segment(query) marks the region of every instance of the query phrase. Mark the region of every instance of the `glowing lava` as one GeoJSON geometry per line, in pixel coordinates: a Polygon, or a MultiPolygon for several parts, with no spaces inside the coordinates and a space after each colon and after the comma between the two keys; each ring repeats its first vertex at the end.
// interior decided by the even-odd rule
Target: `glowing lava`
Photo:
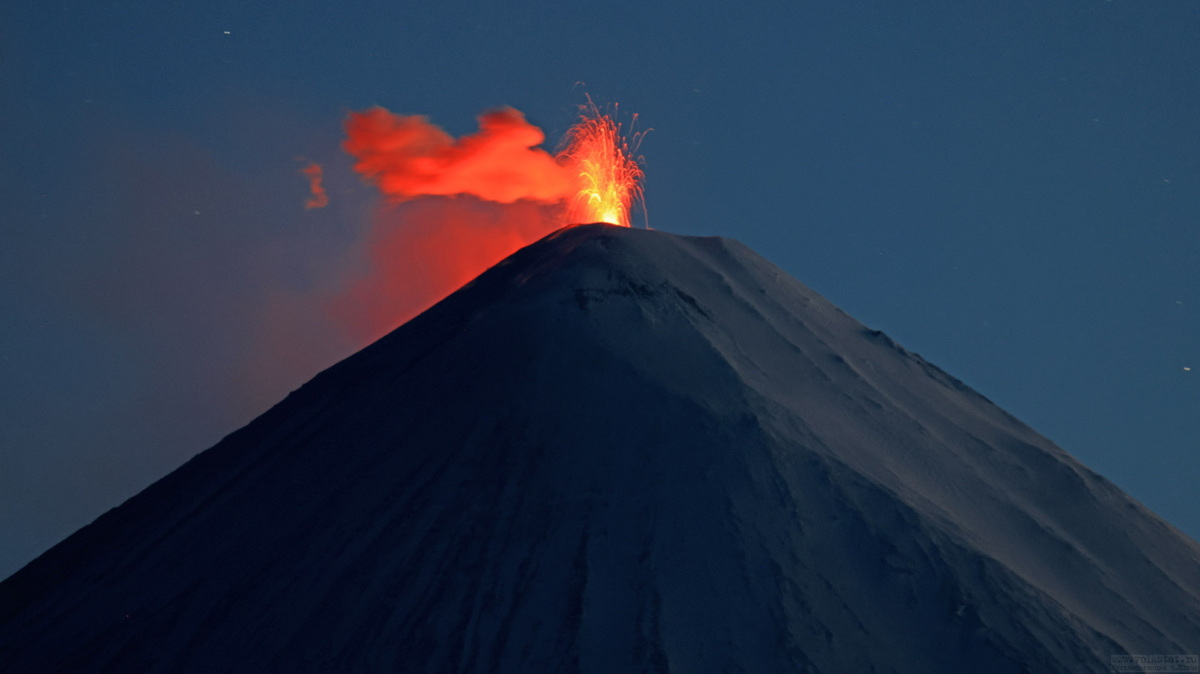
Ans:
{"type": "MultiPolygon", "coordinates": [[[[641,203],[643,171],[632,155],[628,141],[621,135],[620,126],[607,115],[600,115],[593,105],[583,119],[568,131],[565,149],[558,155],[559,161],[571,169],[574,174],[577,190],[569,199],[567,207],[567,222],[573,224],[602,222],[626,227],[630,226],[630,210],[634,203],[641,203]]],[[[635,144],[639,138],[634,136],[635,144]]]]}

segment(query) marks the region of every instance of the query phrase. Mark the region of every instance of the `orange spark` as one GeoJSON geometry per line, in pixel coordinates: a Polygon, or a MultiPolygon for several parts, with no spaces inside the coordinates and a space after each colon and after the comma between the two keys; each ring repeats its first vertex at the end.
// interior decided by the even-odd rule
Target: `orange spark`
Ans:
{"type": "MultiPolygon", "coordinates": [[[[569,130],[565,139],[566,147],[559,155],[559,160],[572,170],[576,178],[577,190],[570,198],[567,208],[568,222],[574,224],[601,222],[630,227],[630,210],[634,203],[644,203],[641,184],[644,173],[632,155],[629,143],[621,134],[620,126],[610,116],[600,114],[594,105],[590,105],[580,121],[569,130]]],[[[634,135],[634,146],[640,141],[640,135],[634,135]]]]}

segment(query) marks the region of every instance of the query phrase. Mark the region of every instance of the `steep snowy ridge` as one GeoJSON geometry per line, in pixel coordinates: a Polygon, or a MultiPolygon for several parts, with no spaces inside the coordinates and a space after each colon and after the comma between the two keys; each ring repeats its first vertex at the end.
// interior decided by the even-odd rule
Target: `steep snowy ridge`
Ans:
{"type": "Polygon", "coordinates": [[[0,671],[777,672],[1108,672],[1110,656],[1128,653],[1200,654],[1200,546],[965,385],[859,323],[737,242],[591,225],[563,230],[519,252],[426,313],[320,375],[264,415],[49,551],[0,585],[0,671]]]}

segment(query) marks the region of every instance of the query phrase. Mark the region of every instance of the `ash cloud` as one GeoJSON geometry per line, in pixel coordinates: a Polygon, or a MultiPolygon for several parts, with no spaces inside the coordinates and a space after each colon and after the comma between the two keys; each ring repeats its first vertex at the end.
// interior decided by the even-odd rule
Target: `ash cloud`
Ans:
{"type": "Polygon", "coordinates": [[[310,195],[305,204],[305,208],[310,209],[323,208],[329,204],[328,197],[323,185],[323,170],[321,166],[314,162],[301,169],[300,173],[308,179],[310,190],[310,195]]]}
{"type": "Polygon", "coordinates": [[[549,203],[563,200],[575,192],[572,172],[539,146],[545,141],[544,131],[528,122],[520,111],[507,106],[486,112],[478,116],[479,132],[456,139],[421,115],[397,115],[379,106],[361,112],[352,112],[347,119],[344,149],[356,158],[355,170],[378,186],[384,194],[400,199],[429,196],[471,195],[498,203],[511,203],[521,200],[549,203]]]}

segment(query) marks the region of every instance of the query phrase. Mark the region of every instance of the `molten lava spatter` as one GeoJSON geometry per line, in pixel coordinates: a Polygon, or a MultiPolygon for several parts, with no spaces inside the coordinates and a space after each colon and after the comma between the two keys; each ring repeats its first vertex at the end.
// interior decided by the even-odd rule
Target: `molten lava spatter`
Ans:
{"type": "Polygon", "coordinates": [[[631,154],[629,143],[620,133],[620,126],[609,116],[600,114],[592,107],[592,114],[587,115],[568,132],[566,149],[559,154],[559,160],[573,171],[578,190],[570,198],[567,211],[567,223],[574,224],[602,222],[626,227],[630,226],[630,210],[633,204],[641,201],[643,171],[631,154]]]}

